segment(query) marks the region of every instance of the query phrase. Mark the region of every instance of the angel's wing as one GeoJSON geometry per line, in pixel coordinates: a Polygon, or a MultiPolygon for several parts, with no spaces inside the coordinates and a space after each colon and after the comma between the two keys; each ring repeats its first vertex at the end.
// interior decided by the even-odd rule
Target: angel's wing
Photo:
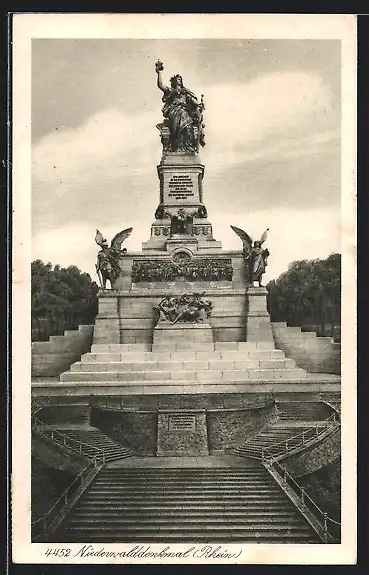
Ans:
{"type": "Polygon", "coordinates": [[[268,227],[263,233],[260,239],[260,244],[263,244],[267,238],[268,233],[269,229],[268,227]]]}
{"type": "Polygon", "coordinates": [[[129,237],[133,230],[133,228],[132,227],[124,230],[116,234],[113,238],[111,242],[111,247],[117,249],[121,249],[121,246],[124,240],[129,237]]]}
{"type": "Polygon", "coordinates": [[[252,238],[243,230],[237,227],[231,225],[232,230],[239,236],[242,241],[244,245],[251,246],[252,244],[252,238]]]}
{"type": "Polygon", "coordinates": [[[100,231],[96,229],[95,241],[99,246],[103,247],[103,242],[107,242],[106,241],[100,231]]]}

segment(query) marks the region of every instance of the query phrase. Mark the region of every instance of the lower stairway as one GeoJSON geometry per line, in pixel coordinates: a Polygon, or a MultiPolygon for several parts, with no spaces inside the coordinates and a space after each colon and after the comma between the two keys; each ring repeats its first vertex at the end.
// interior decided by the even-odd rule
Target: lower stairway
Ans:
{"type": "Polygon", "coordinates": [[[263,448],[268,448],[287,441],[290,451],[296,446],[299,445],[301,441],[300,437],[295,437],[304,431],[308,431],[309,428],[283,427],[279,427],[271,425],[257,435],[250,439],[242,445],[231,450],[232,453],[243,457],[253,457],[258,459],[262,459],[262,452],[263,448]]]}
{"type": "Polygon", "coordinates": [[[313,529],[264,467],[258,461],[246,460],[243,466],[225,467],[188,467],[156,468],[124,466],[115,466],[103,468],[84,493],[52,538],[56,542],[181,542],[190,541],[211,542],[282,543],[320,543],[319,538],[313,529]]]}
{"type": "Polygon", "coordinates": [[[81,451],[78,447],[82,444],[82,450],[83,454],[92,459],[97,456],[97,450],[104,451],[104,459],[106,463],[130,457],[134,455],[130,449],[119,444],[111,439],[99,430],[94,428],[84,429],[68,429],[53,427],[45,427],[43,429],[43,433],[51,436],[52,432],[59,432],[59,435],[66,438],[66,446],[73,450],[81,451]]]}
{"type": "Polygon", "coordinates": [[[328,417],[334,415],[334,410],[323,402],[298,402],[282,402],[276,403],[276,409],[277,419],[266,427],[256,435],[249,439],[243,444],[231,449],[231,453],[243,457],[262,459],[262,452],[264,448],[280,449],[283,447],[290,451],[301,445],[301,440],[303,435],[310,439],[314,438],[314,429],[317,437],[319,432],[326,429],[326,421],[328,417]]]}
{"type": "Polygon", "coordinates": [[[317,422],[326,420],[334,411],[330,406],[323,402],[307,401],[283,401],[276,404],[277,413],[279,421],[286,421],[305,422],[312,421],[317,422]]]}

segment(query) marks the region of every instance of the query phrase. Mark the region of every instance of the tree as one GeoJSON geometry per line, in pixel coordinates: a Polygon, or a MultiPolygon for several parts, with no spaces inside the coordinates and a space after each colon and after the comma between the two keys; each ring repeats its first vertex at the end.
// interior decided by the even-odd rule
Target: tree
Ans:
{"type": "Polygon", "coordinates": [[[292,325],[306,326],[311,325],[319,327],[319,331],[323,336],[326,331],[326,326],[329,324],[332,336],[336,325],[340,323],[341,270],[341,254],[333,253],[325,259],[305,260],[295,261],[290,264],[286,272],[280,275],[278,279],[268,283],[268,307],[272,321],[284,321],[292,325]]]}
{"type": "Polygon", "coordinates": [[[61,333],[66,329],[75,329],[80,324],[84,323],[88,324],[93,322],[97,312],[97,301],[98,285],[93,282],[88,274],[82,272],[75,266],[70,266],[66,268],[37,260],[31,263],[31,299],[32,321],[35,328],[33,332],[33,339],[46,339],[51,335],[61,333]]]}

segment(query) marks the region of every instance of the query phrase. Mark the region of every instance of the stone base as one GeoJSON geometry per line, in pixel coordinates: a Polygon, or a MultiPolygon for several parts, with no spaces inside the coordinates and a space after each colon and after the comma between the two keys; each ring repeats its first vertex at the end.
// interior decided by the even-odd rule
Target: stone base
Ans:
{"type": "Polygon", "coordinates": [[[208,322],[200,323],[182,323],[172,324],[161,320],[154,329],[152,351],[167,346],[165,345],[171,346],[176,343],[176,349],[188,349],[188,344],[213,344],[213,339],[212,328],[208,322]]]}
{"type": "Polygon", "coordinates": [[[209,455],[208,441],[207,436],[206,411],[186,411],[182,410],[179,412],[158,412],[157,456],[192,456],[209,455]]]}
{"type": "Polygon", "coordinates": [[[249,287],[247,290],[248,305],[247,314],[246,337],[246,341],[251,342],[266,342],[274,344],[274,340],[271,323],[270,316],[267,310],[267,289],[264,287],[249,287]]]}

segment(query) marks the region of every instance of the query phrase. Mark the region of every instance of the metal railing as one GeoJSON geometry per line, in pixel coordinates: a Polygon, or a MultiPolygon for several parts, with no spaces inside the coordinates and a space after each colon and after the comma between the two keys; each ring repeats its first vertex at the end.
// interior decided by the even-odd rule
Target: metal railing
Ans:
{"type": "Polygon", "coordinates": [[[281,458],[294,452],[302,447],[304,447],[323,435],[329,430],[330,431],[339,427],[338,414],[334,413],[322,422],[304,430],[298,434],[287,439],[267,447],[263,447],[261,451],[261,457],[263,461],[269,459],[281,458]]]}
{"type": "Polygon", "coordinates": [[[339,417],[338,413],[334,413],[320,424],[316,425],[311,428],[305,429],[300,433],[283,441],[261,449],[261,459],[263,464],[270,472],[272,470],[279,475],[282,489],[288,494],[288,486],[298,499],[303,510],[313,516],[319,527],[316,531],[325,543],[334,542],[340,539],[341,523],[336,521],[323,511],[318,506],[306,492],[288,472],[286,468],[278,461],[286,456],[293,454],[302,447],[307,446],[328,431],[330,432],[340,427],[339,417]]]}
{"type": "Polygon", "coordinates": [[[321,529],[316,530],[325,543],[338,541],[340,539],[341,527],[341,523],[336,521],[327,515],[328,514],[320,509],[320,508],[290,474],[285,467],[275,460],[271,460],[269,461],[263,461],[264,465],[268,471],[273,469],[279,476],[281,480],[281,488],[288,494],[288,488],[290,488],[297,497],[301,506],[305,512],[307,512],[313,516],[321,529]]]}
{"type": "Polygon", "coordinates": [[[102,466],[102,463],[95,459],[86,464],[87,465],[75,478],[49,510],[39,518],[31,523],[31,532],[33,541],[41,538],[47,536],[51,529],[58,525],[60,519],[62,519],[75,501],[80,497],[102,466]]]}
{"type": "Polygon", "coordinates": [[[90,460],[86,466],[81,471],[53,505],[50,510],[41,517],[31,523],[32,538],[35,540],[42,536],[46,536],[52,527],[69,509],[72,503],[77,500],[89,484],[98,471],[101,469],[105,462],[105,452],[104,450],[70,437],[54,429],[45,429],[43,422],[34,417],[32,419],[33,431],[54,442],[59,446],[72,450],[86,457],[90,460]]]}
{"type": "Polygon", "coordinates": [[[36,418],[33,418],[32,422],[33,430],[37,433],[49,439],[58,445],[76,452],[91,459],[98,461],[103,465],[105,462],[105,450],[94,446],[77,439],[72,438],[65,434],[55,429],[47,429],[44,427],[44,423],[36,418]],[[91,455],[91,449],[93,453],[91,455]]]}
{"type": "Polygon", "coordinates": [[[341,415],[341,403],[340,401],[326,400],[325,399],[321,401],[331,408],[331,409],[335,411],[339,418],[341,415]]]}
{"type": "Polygon", "coordinates": [[[39,411],[45,407],[50,405],[50,401],[44,398],[37,398],[32,400],[31,401],[31,415],[33,416],[39,411]]]}

